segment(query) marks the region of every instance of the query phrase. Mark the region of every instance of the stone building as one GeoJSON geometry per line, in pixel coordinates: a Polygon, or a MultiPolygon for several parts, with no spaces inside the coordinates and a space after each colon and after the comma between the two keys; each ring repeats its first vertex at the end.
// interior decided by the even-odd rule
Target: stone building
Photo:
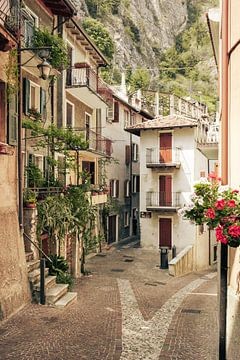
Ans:
{"type": "Polygon", "coordinates": [[[207,136],[210,125],[206,108],[200,104],[194,104],[171,94],[166,102],[166,95],[162,95],[166,103],[170,104],[168,109],[159,108],[164,114],[146,122],[141,122],[126,128],[127,131],[140,137],[140,215],[141,243],[144,248],[167,249],[169,253],[169,261],[172,255],[170,250],[175,246],[178,257],[169,266],[174,275],[178,274],[179,262],[187,260],[186,268],[180,271],[186,272],[196,269],[200,270],[208,267],[216,261],[216,248],[215,239],[206,228],[199,228],[187,221],[182,220],[177,213],[179,209],[189,202],[194,183],[201,177],[207,176],[209,169],[215,164],[210,164],[210,159],[217,160],[217,139],[210,140],[207,136]]]}

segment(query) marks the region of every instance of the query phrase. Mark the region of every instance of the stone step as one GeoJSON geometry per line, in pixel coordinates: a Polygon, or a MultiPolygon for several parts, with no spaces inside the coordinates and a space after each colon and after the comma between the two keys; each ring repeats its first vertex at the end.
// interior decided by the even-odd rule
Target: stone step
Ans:
{"type": "Polygon", "coordinates": [[[27,262],[28,271],[29,273],[33,271],[34,270],[39,269],[40,265],[40,260],[32,260],[27,262]]]}
{"type": "MultiPolygon", "coordinates": [[[[45,279],[45,289],[48,289],[54,286],[55,284],[56,286],[56,276],[48,275],[45,279]]],[[[40,291],[40,281],[35,284],[34,285],[34,290],[39,291],[40,291]]]]}
{"type": "Polygon", "coordinates": [[[54,306],[58,308],[64,308],[75,302],[77,299],[77,292],[67,292],[66,295],[62,296],[59,300],[55,302],[54,306]]]}
{"type": "MultiPolygon", "coordinates": [[[[40,269],[36,269],[28,273],[28,278],[31,283],[34,284],[38,283],[40,280],[40,269]]],[[[45,268],[45,277],[49,276],[48,275],[49,268],[45,268]]]]}
{"type": "Polygon", "coordinates": [[[34,260],[33,259],[33,252],[25,252],[26,263],[27,262],[34,260]]]}
{"type": "Polygon", "coordinates": [[[67,293],[68,289],[68,284],[56,284],[55,286],[51,287],[51,288],[46,290],[46,303],[49,305],[54,305],[55,301],[56,302],[63,296],[67,293]]]}

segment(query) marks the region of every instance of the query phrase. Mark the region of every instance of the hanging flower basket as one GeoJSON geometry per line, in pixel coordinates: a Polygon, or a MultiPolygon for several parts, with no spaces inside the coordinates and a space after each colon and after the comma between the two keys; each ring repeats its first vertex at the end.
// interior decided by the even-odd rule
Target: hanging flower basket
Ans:
{"type": "Polygon", "coordinates": [[[208,179],[202,177],[194,187],[194,192],[191,196],[191,202],[183,208],[179,210],[179,215],[186,219],[188,219],[197,225],[207,224],[211,229],[215,229],[217,241],[218,241],[231,247],[238,247],[240,244],[240,197],[239,190],[233,190],[227,186],[221,186],[220,183],[221,179],[216,177],[215,174],[211,173],[208,179]]]}

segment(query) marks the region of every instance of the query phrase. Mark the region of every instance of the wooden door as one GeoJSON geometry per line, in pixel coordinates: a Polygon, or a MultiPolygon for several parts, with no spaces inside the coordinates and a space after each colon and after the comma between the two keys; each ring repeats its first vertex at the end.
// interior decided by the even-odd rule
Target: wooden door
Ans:
{"type": "Polygon", "coordinates": [[[172,206],[172,176],[170,175],[159,176],[159,205],[162,206],[172,206]]]}
{"type": "Polygon", "coordinates": [[[172,133],[161,133],[160,136],[160,163],[171,163],[172,161],[172,133]]]}
{"type": "Polygon", "coordinates": [[[108,231],[108,243],[110,244],[116,242],[116,215],[112,216],[109,216],[108,231]]]}
{"type": "Polygon", "coordinates": [[[166,247],[171,248],[172,240],[172,219],[166,218],[160,218],[159,221],[159,247],[166,247]]]}

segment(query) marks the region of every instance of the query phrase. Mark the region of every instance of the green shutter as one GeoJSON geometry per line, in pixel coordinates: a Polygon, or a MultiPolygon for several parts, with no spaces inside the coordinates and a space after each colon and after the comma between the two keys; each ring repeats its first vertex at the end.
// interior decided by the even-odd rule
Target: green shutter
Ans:
{"type": "Polygon", "coordinates": [[[30,82],[27,78],[23,78],[23,95],[22,93],[23,99],[23,112],[27,115],[29,111],[29,107],[30,93],[30,82]]]}
{"type": "Polygon", "coordinates": [[[16,145],[17,143],[17,127],[18,117],[16,111],[16,109],[17,97],[15,96],[11,98],[11,99],[8,106],[8,143],[11,145],[16,145]]]}
{"type": "Polygon", "coordinates": [[[46,120],[46,92],[41,86],[40,91],[40,112],[42,116],[42,119],[45,120],[46,120]]]}

